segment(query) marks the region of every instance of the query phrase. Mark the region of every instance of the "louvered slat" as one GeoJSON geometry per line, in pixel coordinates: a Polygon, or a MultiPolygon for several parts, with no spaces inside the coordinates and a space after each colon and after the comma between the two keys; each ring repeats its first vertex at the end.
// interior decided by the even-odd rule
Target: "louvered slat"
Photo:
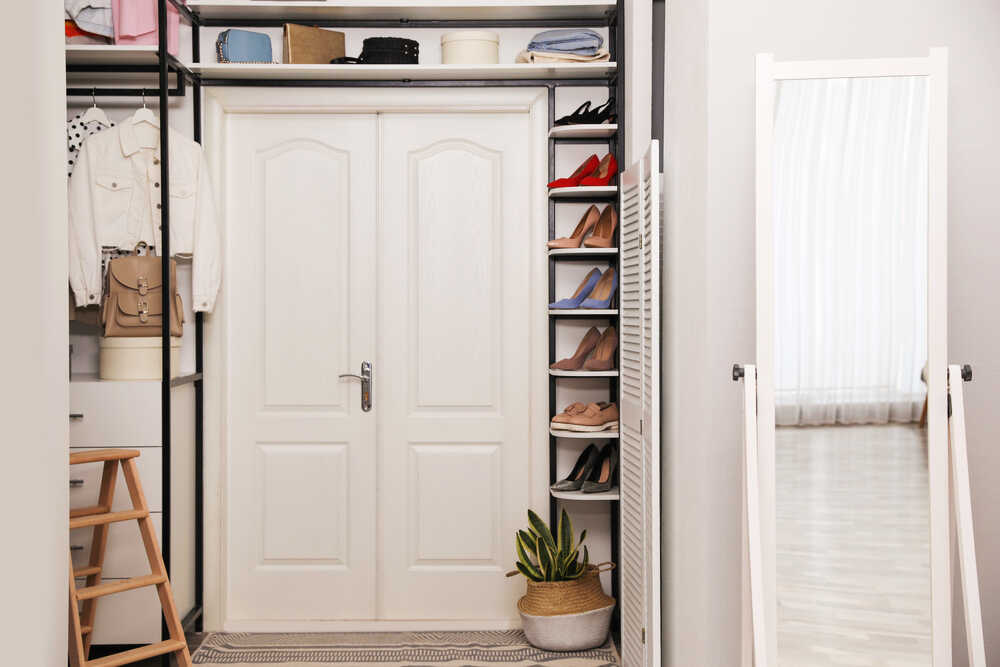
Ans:
{"type": "Polygon", "coordinates": [[[643,558],[645,550],[643,459],[640,423],[642,416],[643,375],[642,284],[643,261],[641,240],[643,220],[643,188],[641,166],[636,164],[621,175],[620,270],[619,329],[620,367],[620,541],[621,650],[623,666],[646,665],[641,631],[645,623],[645,576],[643,558]]]}
{"type": "Polygon", "coordinates": [[[642,437],[644,506],[645,564],[645,587],[644,594],[646,617],[645,651],[647,664],[658,663],[660,653],[660,633],[656,613],[660,605],[660,490],[659,486],[660,474],[660,391],[660,339],[660,228],[659,155],[657,142],[653,142],[643,160],[642,179],[643,198],[642,215],[642,336],[643,364],[642,387],[643,423],[642,437]]]}

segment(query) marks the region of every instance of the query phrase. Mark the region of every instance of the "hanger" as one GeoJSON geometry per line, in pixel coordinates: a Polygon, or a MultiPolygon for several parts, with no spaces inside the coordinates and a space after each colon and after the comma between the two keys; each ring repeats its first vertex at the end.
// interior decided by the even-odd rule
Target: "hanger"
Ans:
{"type": "Polygon", "coordinates": [[[104,111],[97,106],[96,97],[96,87],[92,91],[92,106],[86,110],[81,119],[81,122],[86,123],[94,121],[98,122],[106,127],[111,127],[111,123],[104,111]]]}
{"type": "Polygon", "coordinates": [[[159,129],[159,120],[153,112],[146,106],[145,95],[145,90],[143,87],[142,92],[142,107],[136,111],[132,117],[133,124],[143,122],[145,122],[159,129]]]}

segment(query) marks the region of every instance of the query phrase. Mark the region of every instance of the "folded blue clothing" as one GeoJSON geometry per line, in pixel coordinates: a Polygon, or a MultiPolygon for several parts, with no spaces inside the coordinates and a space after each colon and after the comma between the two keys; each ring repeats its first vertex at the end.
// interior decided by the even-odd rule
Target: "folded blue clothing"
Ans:
{"type": "Polygon", "coordinates": [[[571,53],[579,55],[595,55],[604,43],[603,37],[598,33],[589,29],[558,29],[546,31],[536,34],[528,44],[527,51],[533,51],[567,53],[571,53]]]}

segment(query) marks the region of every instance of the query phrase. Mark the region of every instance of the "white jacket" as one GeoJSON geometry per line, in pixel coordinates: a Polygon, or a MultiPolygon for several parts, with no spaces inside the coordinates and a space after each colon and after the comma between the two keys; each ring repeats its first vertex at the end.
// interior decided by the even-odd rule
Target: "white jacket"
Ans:
{"type": "MultiPolygon", "coordinates": [[[[80,151],[69,189],[70,258],[70,282],[78,306],[99,303],[102,289],[101,247],[114,247],[131,250],[141,241],[160,249],[161,206],[160,185],[160,154],[158,130],[147,124],[133,125],[131,118],[116,126],[88,138],[80,151]]],[[[172,130],[169,135],[170,198],[169,217],[171,255],[192,255],[193,311],[213,310],[221,279],[221,260],[214,199],[201,146],[172,130]]]]}

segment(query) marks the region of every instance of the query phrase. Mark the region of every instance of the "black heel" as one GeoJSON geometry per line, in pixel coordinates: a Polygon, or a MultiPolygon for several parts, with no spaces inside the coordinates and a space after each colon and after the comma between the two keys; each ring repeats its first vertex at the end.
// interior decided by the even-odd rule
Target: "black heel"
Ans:
{"type": "Polygon", "coordinates": [[[600,458],[600,454],[596,446],[592,443],[581,453],[568,477],[553,484],[550,489],[557,491],[576,491],[580,489],[592,475],[593,470],[597,464],[600,458]]]}
{"type": "Polygon", "coordinates": [[[596,108],[589,111],[585,122],[589,124],[602,124],[608,121],[612,123],[616,121],[616,102],[614,97],[611,97],[603,104],[596,108]]]}
{"type": "Polygon", "coordinates": [[[618,450],[615,443],[609,443],[601,450],[599,458],[589,479],[582,484],[582,493],[593,493],[608,492],[616,485],[618,477],[618,450]]]}
{"type": "Polygon", "coordinates": [[[562,117],[554,121],[554,126],[577,124],[584,122],[582,119],[586,117],[591,112],[590,109],[591,102],[588,100],[582,104],[572,113],[562,117]]]}

